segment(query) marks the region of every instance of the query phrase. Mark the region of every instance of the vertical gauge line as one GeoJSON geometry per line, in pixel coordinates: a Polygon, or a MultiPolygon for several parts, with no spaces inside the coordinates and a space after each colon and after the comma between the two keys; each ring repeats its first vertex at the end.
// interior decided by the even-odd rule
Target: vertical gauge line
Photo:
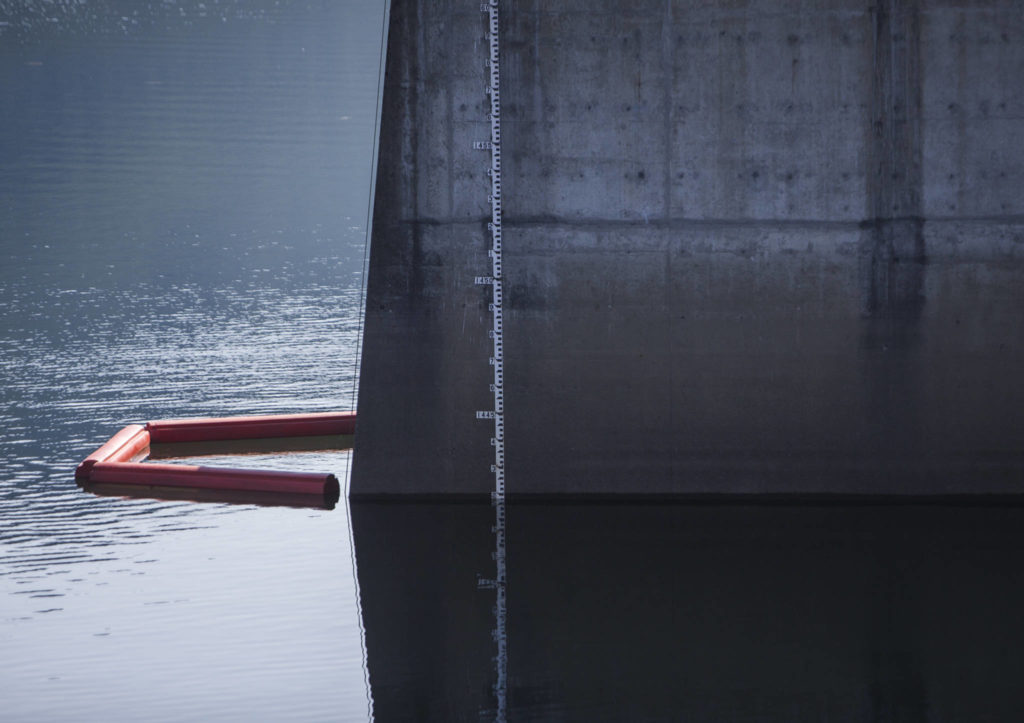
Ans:
{"type": "Polygon", "coordinates": [[[495,605],[493,609],[495,624],[492,635],[497,647],[495,662],[496,679],[493,687],[496,703],[495,720],[504,723],[507,713],[507,620],[505,476],[503,306],[501,156],[499,46],[499,25],[498,0],[489,0],[480,7],[488,16],[487,40],[489,53],[487,63],[489,80],[486,89],[489,99],[490,141],[474,141],[473,148],[490,151],[490,165],[487,172],[490,180],[489,202],[491,207],[491,219],[487,226],[491,243],[488,253],[491,264],[491,276],[475,277],[475,284],[492,285],[492,296],[489,308],[492,315],[492,326],[489,332],[492,343],[492,356],[488,359],[494,373],[490,389],[493,395],[493,410],[475,412],[478,419],[493,419],[494,434],[490,441],[494,449],[494,462],[491,466],[495,484],[490,496],[495,510],[494,534],[496,575],[493,580],[479,579],[478,586],[495,590],[495,605]]]}

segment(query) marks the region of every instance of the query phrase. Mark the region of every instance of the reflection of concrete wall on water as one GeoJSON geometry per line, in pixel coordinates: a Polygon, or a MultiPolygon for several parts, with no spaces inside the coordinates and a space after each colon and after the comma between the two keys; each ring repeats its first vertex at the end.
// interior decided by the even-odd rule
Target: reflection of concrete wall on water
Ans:
{"type": "Polygon", "coordinates": [[[492,640],[494,592],[477,590],[477,577],[483,575],[493,577],[492,508],[488,505],[395,505],[364,503],[351,509],[375,718],[379,720],[449,720],[475,719],[478,711],[493,707],[490,690],[493,680],[494,645],[492,640]]]}
{"type": "MultiPolygon", "coordinates": [[[[1024,552],[1020,546],[1021,509],[956,507],[725,507],[666,505],[511,505],[508,510],[509,719],[594,720],[776,720],[799,721],[929,720],[1014,719],[1024,702],[1018,674],[1024,665],[1024,552]]],[[[429,716],[447,720],[477,719],[477,712],[494,705],[488,688],[494,676],[489,611],[494,592],[476,590],[476,576],[492,571],[490,528],[494,512],[485,505],[378,505],[358,503],[351,507],[375,713],[387,720],[429,716]]]]}
{"type": "MultiPolygon", "coordinates": [[[[914,0],[751,3],[748,7],[679,1],[519,2],[502,3],[502,87],[506,300],[505,351],[509,493],[892,492],[987,492],[1019,489],[1024,456],[1024,201],[1018,190],[1024,183],[1024,21],[1016,5],[964,0],[914,0]]],[[[489,406],[489,289],[471,284],[488,266],[486,154],[472,149],[472,140],[487,139],[483,18],[476,3],[394,0],[392,13],[371,261],[353,493],[487,493],[491,429],[472,414],[489,406]]]]}

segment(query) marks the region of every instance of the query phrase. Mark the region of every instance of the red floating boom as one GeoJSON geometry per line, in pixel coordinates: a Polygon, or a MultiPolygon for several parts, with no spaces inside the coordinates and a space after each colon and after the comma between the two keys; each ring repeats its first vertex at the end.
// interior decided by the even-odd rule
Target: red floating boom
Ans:
{"type": "Polygon", "coordinates": [[[313,495],[245,490],[231,490],[185,487],[130,484],[119,484],[86,482],[82,484],[82,489],[95,495],[134,498],[155,498],[163,500],[184,500],[188,501],[284,507],[334,509],[337,499],[329,499],[319,492],[313,495]]]}
{"type": "Polygon", "coordinates": [[[151,421],[146,425],[153,443],[165,443],[310,436],[333,435],[353,435],[355,430],[356,412],[338,413],[317,413],[297,415],[278,415],[151,421]]]}
{"type": "Polygon", "coordinates": [[[153,421],[144,425],[128,425],[76,467],[76,479],[83,485],[135,485],[158,488],[181,488],[321,497],[329,507],[340,498],[340,484],[333,474],[236,469],[168,464],[145,464],[134,462],[154,443],[198,442],[293,437],[351,435],[355,432],[356,412],[297,414],[153,421]]]}
{"type": "Polygon", "coordinates": [[[282,493],[305,495],[321,495],[330,503],[336,502],[340,494],[340,484],[333,474],[254,470],[168,464],[123,463],[99,462],[93,466],[89,479],[90,483],[121,484],[136,484],[166,487],[178,487],[282,493]]]}

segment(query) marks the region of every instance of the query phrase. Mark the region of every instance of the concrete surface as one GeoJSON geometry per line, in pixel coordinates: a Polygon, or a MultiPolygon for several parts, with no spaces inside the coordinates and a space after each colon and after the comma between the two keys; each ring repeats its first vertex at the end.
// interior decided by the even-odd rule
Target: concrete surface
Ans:
{"type": "MultiPolygon", "coordinates": [[[[501,0],[507,488],[510,494],[1012,494],[1024,489],[1024,58],[1024,14],[1017,3],[974,0],[772,0],[765,2],[501,0]]],[[[393,0],[387,60],[352,495],[477,495],[491,490],[491,426],[473,414],[490,406],[489,287],[473,286],[472,277],[488,273],[486,153],[471,146],[486,137],[485,17],[476,2],[393,0]]]]}

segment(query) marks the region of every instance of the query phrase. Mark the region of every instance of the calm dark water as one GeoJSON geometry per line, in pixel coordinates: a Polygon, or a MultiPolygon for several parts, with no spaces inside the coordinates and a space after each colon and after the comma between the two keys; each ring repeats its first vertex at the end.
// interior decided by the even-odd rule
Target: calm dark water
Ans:
{"type": "MultiPolygon", "coordinates": [[[[1015,721],[1024,705],[1024,509],[999,507],[867,506],[510,505],[507,509],[507,678],[498,678],[495,592],[477,581],[496,575],[495,511],[488,505],[339,505],[334,511],[99,497],[79,492],[72,477],[76,463],[125,423],[171,417],[347,409],[354,404],[355,357],[383,2],[0,2],[0,541],[0,718],[13,721],[222,720],[475,720],[499,717],[500,692],[511,720],[916,721],[1015,721]]],[[[207,463],[347,473],[351,451],[207,458],[207,463]]]]}
{"type": "MultiPolygon", "coordinates": [[[[513,720],[806,721],[1015,721],[1024,705],[1024,618],[1024,511],[1017,508],[937,506],[550,505],[512,504],[506,510],[508,717],[513,720]]],[[[469,720],[494,707],[494,592],[473,586],[475,576],[493,574],[493,513],[488,505],[358,504],[351,509],[374,710],[381,720],[469,720]]]]}

